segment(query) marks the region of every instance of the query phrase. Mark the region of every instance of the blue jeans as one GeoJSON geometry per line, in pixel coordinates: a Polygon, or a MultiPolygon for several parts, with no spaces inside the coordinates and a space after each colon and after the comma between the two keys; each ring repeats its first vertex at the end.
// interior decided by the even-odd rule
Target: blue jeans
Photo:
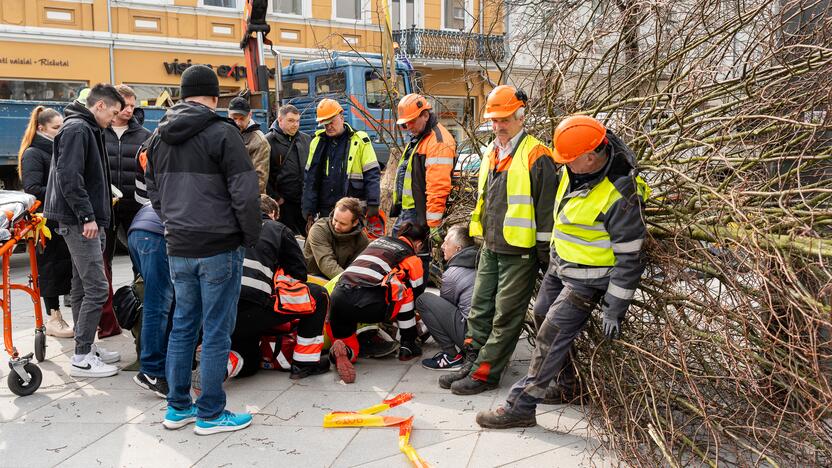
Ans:
{"type": "Polygon", "coordinates": [[[199,419],[212,419],[221,414],[225,407],[226,396],[222,387],[225,378],[232,333],[235,325],[241,282],[242,265],[245,249],[241,248],[204,258],[169,257],[171,278],[174,284],[176,303],[172,328],[169,339],[166,367],[166,374],[169,387],[168,405],[180,411],[190,407],[191,366],[200,328],[203,332],[200,366],[201,378],[201,394],[196,403],[199,419]]]}
{"type": "Polygon", "coordinates": [[[163,235],[142,230],[133,230],[128,236],[128,246],[131,258],[144,279],[144,292],[140,352],[141,372],[155,378],[165,378],[165,360],[169,330],[169,316],[174,297],[174,290],[170,275],[170,270],[165,241],[163,235]]]}

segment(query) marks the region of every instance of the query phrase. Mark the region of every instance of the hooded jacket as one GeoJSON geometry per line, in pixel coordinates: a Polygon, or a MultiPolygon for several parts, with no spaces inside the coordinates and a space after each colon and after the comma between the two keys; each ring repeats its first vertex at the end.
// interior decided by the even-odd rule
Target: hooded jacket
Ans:
{"type": "Polygon", "coordinates": [[[442,276],[442,282],[440,290],[440,297],[455,305],[460,313],[467,318],[471,307],[472,297],[476,275],[476,263],[478,252],[477,246],[470,246],[460,251],[449,260],[447,267],[442,276]]]}
{"type": "Polygon", "coordinates": [[[369,244],[368,240],[361,224],[348,233],[344,234],[335,232],[329,216],[316,221],[310,230],[304,245],[303,253],[306,260],[309,274],[316,275],[322,275],[330,279],[342,273],[369,244]]]}
{"type": "Polygon", "coordinates": [[[258,185],[260,193],[266,193],[266,187],[269,176],[269,166],[270,146],[263,133],[260,129],[260,125],[252,119],[248,127],[242,131],[242,138],[249,156],[258,178],[258,185]]]}
{"type": "Polygon", "coordinates": [[[54,139],[54,146],[46,193],[44,216],[62,224],[79,225],[94,221],[103,228],[109,228],[112,217],[112,196],[110,188],[109,168],[102,130],[91,111],[76,100],[64,109],[64,125],[54,139]]]}
{"type": "Polygon", "coordinates": [[[267,194],[276,200],[282,198],[288,202],[299,205],[302,201],[304,178],[304,170],[308,154],[311,137],[305,133],[298,131],[294,136],[290,136],[283,132],[276,121],[266,137],[270,145],[270,157],[269,180],[267,186],[267,194]]]}
{"type": "Polygon", "coordinates": [[[243,246],[252,247],[257,242],[261,228],[261,220],[257,179],[239,130],[233,122],[216,114],[212,109],[200,104],[186,101],[178,103],[167,111],[153,135],[143,148],[139,157],[146,159],[145,177],[148,197],[164,223],[169,255],[196,258],[211,256],[243,246]]]}
{"type": "Polygon", "coordinates": [[[136,112],[128,123],[128,127],[120,139],[111,126],[103,131],[105,143],[109,161],[111,182],[123,193],[123,197],[118,203],[118,210],[134,214],[142,207],[135,199],[135,190],[136,156],[141,145],[151,136],[151,132],[143,127],[144,117],[144,112],[136,112]]]}

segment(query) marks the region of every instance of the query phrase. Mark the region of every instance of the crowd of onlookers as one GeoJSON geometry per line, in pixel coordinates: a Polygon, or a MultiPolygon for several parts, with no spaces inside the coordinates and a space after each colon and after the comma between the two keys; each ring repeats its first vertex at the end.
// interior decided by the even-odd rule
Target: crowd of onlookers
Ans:
{"type": "Polygon", "coordinates": [[[320,129],[311,136],[299,131],[300,113],[292,104],[279,107],[274,125],[264,130],[254,119],[246,97],[231,99],[227,118],[216,113],[220,86],[212,69],[195,64],[182,73],[180,101],[169,109],[153,133],[144,128],[135,93],[126,85],[97,84],[60,112],[36,107],[20,147],[20,173],[24,189],[42,201],[44,216],[55,235],[38,254],[39,284],[48,316],[46,334],[76,340],[69,373],[78,378],[117,375],[120,355],[99,345],[95,339],[121,333],[118,319],[133,332],[137,347],[135,383],[169,401],[163,425],[171,430],[193,423],[198,435],[235,430],[251,424],[251,415],[226,410],[223,381],[252,375],[262,369],[283,369],[295,380],[325,373],[334,365],[341,380],[352,384],[358,358],[382,358],[396,353],[403,362],[422,356],[424,343],[432,338],[441,350],[421,363],[427,369],[445,371],[438,384],[460,395],[495,389],[517,343],[539,270],[547,273],[534,310],[541,341],[527,376],[515,385],[508,403],[498,411],[480,413],[478,423],[489,428],[534,424],[534,405],[543,402],[568,403],[582,396],[569,362],[569,347],[597,303],[603,307],[605,334],[614,339],[640,274],[640,254],[644,232],[640,206],[646,195],[628,148],[595,120],[564,120],[554,138],[554,153],[524,130],[526,95],[510,86],[498,86],[488,97],[485,118],[492,120],[495,139],[483,157],[478,180],[478,201],[468,226],[443,226],[457,146],[423,95],[409,94],[398,101],[398,122],[408,138],[398,165],[391,213],[380,211],[381,169],[368,134],[346,124],[343,106],[335,99],[321,99],[315,112],[320,129]],[[119,234],[126,238],[135,277],[133,285],[113,294],[111,265],[119,234]],[[437,295],[427,291],[431,253],[438,248],[445,263],[437,295]],[[59,298],[70,295],[73,328],[61,316],[59,298]],[[140,318],[130,325],[122,317],[136,315],[140,303],[140,318]],[[396,222],[386,227],[387,214],[396,222]]]}

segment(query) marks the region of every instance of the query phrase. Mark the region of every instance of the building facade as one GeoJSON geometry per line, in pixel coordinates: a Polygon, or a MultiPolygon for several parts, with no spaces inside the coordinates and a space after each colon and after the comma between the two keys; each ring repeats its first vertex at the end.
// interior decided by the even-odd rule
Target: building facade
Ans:
{"type": "MultiPolygon", "coordinates": [[[[211,64],[217,72],[223,92],[236,92],[246,87],[244,57],[239,45],[244,29],[242,0],[0,0],[0,99],[67,101],[73,99],[81,88],[100,82],[124,83],[133,86],[141,100],[157,97],[164,89],[176,97],[180,76],[188,64],[211,64]]],[[[505,55],[502,40],[503,26],[499,4],[484,0],[387,0],[392,15],[394,39],[400,44],[400,54],[414,66],[421,90],[435,98],[435,105],[443,121],[453,128],[478,117],[498,63],[505,55]]],[[[290,60],[301,61],[328,57],[331,51],[378,53],[382,51],[381,0],[270,0],[267,19],[272,29],[269,37],[287,65],[290,60]]],[[[265,59],[272,68],[277,63],[268,50],[265,59]]]]}

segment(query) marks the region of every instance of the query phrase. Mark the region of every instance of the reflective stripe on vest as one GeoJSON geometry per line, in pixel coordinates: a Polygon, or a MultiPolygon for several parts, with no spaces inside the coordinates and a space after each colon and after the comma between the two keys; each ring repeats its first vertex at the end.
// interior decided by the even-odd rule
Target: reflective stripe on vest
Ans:
{"type": "MultiPolygon", "coordinates": [[[[401,205],[402,205],[402,209],[415,209],[415,201],[412,190],[412,167],[415,154],[418,148],[418,143],[411,151],[406,163],[406,169],[404,174],[401,205]]],[[[410,149],[410,144],[409,142],[403,154],[407,154],[410,149]]]]}
{"type": "MultiPolygon", "coordinates": [[[[641,240],[614,245],[603,223],[597,219],[599,215],[607,212],[612,205],[622,197],[612,182],[606,177],[590,190],[566,194],[569,187],[569,177],[565,166],[561,171],[561,177],[556,196],[555,207],[555,225],[552,235],[552,241],[559,257],[565,261],[587,266],[610,267],[615,265],[615,253],[636,252],[641,249],[641,240]],[[566,198],[566,202],[561,208],[561,203],[566,198]]],[[[649,195],[650,189],[640,176],[637,176],[638,193],[645,201],[649,195]]]]}
{"type": "MultiPolygon", "coordinates": [[[[362,161],[364,154],[358,155],[358,151],[365,139],[369,141],[369,137],[364,131],[353,131],[351,127],[345,124],[348,131],[352,131],[352,134],[348,143],[349,147],[347,158],[347,167],[346,174],[348,179],[363,181],[363,172],[378,166],[378,162],[375,157],[367,161],[362,161]]],[[[305,170],[308,171],[312,163],[315,152],[325,130],[318,130],[310,143],[305,170]]],[[[325,176],[329,176],[329,164],[325,161],[325,176]]]]}
{"type": "MultiPolygon", "coordinates": [[[[516,149],[508,170],[506,187],[507,195],[507,208],[503,224],[503,235],[507,243],[515,247],[528,248],[533,247],[538,239],[535,220],[534,201],[531,192],[531,183],[529,171],[529,159],[531,151],[541,143],[534,137],[526,135],[516,149]]],[[[482,215],[484,200],[484,191],[491,169],[494,146],[492,142],[486,150],[484,159],[481,163],[478,181],[478,200],[472,215],[469,230],[471,236],[483,236],[482,215]]]]}
{"type": "Polygon", "coordinates": [[[276,299],[274,305],[274,311],[278,313],[291,314],[310,314],[314,312],[316,304],[310,293],[308,286],[304,283],[285,274],[282,268],[278,268],[275,273],[274,280],[275,293],[276,299]]]}

